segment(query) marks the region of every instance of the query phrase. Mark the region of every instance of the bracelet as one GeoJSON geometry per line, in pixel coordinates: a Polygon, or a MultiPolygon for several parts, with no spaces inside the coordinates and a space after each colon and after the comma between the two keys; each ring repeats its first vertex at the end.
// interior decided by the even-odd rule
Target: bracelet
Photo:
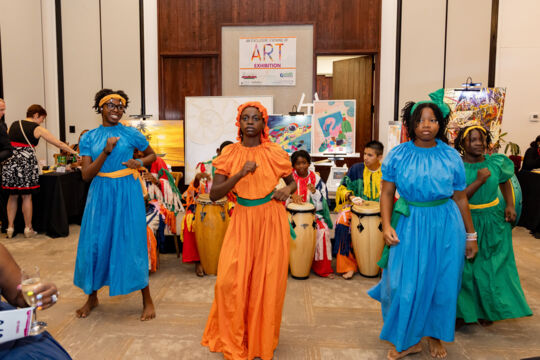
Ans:
{"type": "Polygon", "coordinates": [[[469,242],[474,242],[472,241],[476,242],[477,240],[477,238],[467,238],[466,241],[469,242]]]}
{"type": "Polygon", "coordinates": [[[142,160],[140,159],[135,159],[140,162],[142,168],[143,166],[144,168],[144,164],[142,160]]]}

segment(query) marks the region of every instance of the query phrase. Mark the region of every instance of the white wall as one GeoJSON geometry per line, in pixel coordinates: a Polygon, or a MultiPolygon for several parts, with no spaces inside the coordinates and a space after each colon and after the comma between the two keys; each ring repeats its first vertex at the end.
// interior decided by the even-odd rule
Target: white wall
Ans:
{"type": "Polygon", "coordinates": [[[540,133],[540,122],[529,122],[530,113],[540,113],[540,99],[537,86],[540,82],[540,40],[537,20],[540,16],[540,1],[534,0],[521,0],[518,7],[516,1],[500,0],[496,73],[496,86],[507,87],[507,94],[502,125],[502,132],[508,132],[506,140],[520,144],[522,156],[529,145],[540,133]]]}
{"type": "MultiPolygon", "coordinates": [[[[0,0],[0,30],[2,38],[2,61],[4,94],[6,105],[5,119],[8,127],[15,121],[26,118],[26,109],[32,104],[39,104],[45,107],[44,72],[41,1],[20,1],[0,0]]],[[[40,141],[40,145],[37,147],[38,159],[46,159],[46,146],[44,141],[40,141]]],[[[46,123],[57,121],[53,116],[48,117],[46,123]]]]}
{"type": "Polygon", "coordinates": [[[99,19],[99,0],[70,0],[61,2],[63,51],[65,109],[66,141],[71,144],[77,143],[81,130],[96,128],[100,123],[100,119],[92,108],[95,93],[101,88],[101,65],[99,19]],[[76,126],[75,133],[69,133],[69,125],[76,126]]]}

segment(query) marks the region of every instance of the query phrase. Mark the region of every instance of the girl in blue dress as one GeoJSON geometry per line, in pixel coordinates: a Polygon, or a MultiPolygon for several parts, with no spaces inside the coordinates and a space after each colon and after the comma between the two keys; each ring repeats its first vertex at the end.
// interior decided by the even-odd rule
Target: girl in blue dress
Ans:
{"type": "Polygon", "coordinates": [[[445,92],[441,89],[429,96],[434,100],[407,104],[403,110],[403,124],[412,140],[394,147],[382,164],[383,181],[380,200],[384,240],[389,247],[387,264],[381,264],[385,268],[380,282],[367,293],[381,303],[384,324],[379,338],[390,342],[396,347],[388,352],[388,359],[397,359],[422,350],[421,339],[427,336],[432,357],[443,358],[447,353],[440,340],[450,342],[454,340],[456,305],[464,260],[475,256],[477,249],[476,238],[467,199],[464,190],[466,186],[464,166],[457,151],[446,144],[445,132],[450,110],[442,101],[445,92]],[[400,196],[399,200],[394,204],[396,188],[400,196]]]}
{"type": "Polygon", "coordinates": [[[123,126],[119,122],[129,101],[128,96],[122,91],[103,89],[96,94],[94,108],[102,117],[103,125],[84,134],[79,145],[82,158],[82,176],[85,181],[92,181],[88,195],[80,232],[74,279],[74,284],[82,289],[88,296],[87,302],[75,312],[78,317],[85,318],[98,304],[97,291],[104,286],[109,286],[109,292],[111,296],[126,294],[141,289],[143,300],[143,309],[141,320],[149,320],[155,317],[155,312],[149,289],[145,206],[138,169],[155,161],[156,156],[145,137],[135,128],[123,126]],[[132,158],[134,149],[142,150],[144,157],[136,160],[132,158]]]}

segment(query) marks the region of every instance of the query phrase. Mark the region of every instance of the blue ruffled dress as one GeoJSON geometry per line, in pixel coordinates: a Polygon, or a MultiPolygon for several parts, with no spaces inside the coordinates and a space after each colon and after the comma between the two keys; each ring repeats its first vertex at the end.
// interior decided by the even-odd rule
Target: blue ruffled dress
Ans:
{"type": "MultiPolygon", "coordinates": [[[[148,252],[147,248],[145,206],[140,182],[132,176],[117,178],[109,178],[96,176],[91,183],[81,226],[74,277],[74,284],[82,289],[88,295],[104,286],[109,286],[110,296],[126,294],[142,289],[148,285],[148,252]]],[[[109,137],[119,137],[117,144],[102,166],[100,172],[112,172],[127,168],[122,163],[131,159],[135,148],[144,151],[149,145],[145,137],[136,129],[119,124],[111,127],[101,126],[84,134],[80,142],[80,156],[91,156],[93,161],[98,157],[103,150],[109,137]]]]}
{"type": "MultiPolygon", "coordinates": [[[[429,336],[448,342],[454,341],[456,310],[456,304],[461,284],[461,278],[465,255],[466,234],[461,214],[455,202],[451,199],[444,204],[431,207],[419,207],[410,205],[410,217],[401,216],[396,228],[397,235],[400,243],[391,247],[387,267],[383,272],[381,281],[367,292],[371,297],[381,302],[384,324],[379,338],[394,343],[397,351],[403,351],[418,343],[422,337],[429,336]]],[[[394,183],[400,196],[409,201],[416,202],[427,202],[450,198],[456,190],[464,190],[466,186],[464,165],[457,151],[437,139],[436,147],[428,148],[416,147],[412,141],[398,145],[389,153],[382,166],[383,180],[394,183]]]]}

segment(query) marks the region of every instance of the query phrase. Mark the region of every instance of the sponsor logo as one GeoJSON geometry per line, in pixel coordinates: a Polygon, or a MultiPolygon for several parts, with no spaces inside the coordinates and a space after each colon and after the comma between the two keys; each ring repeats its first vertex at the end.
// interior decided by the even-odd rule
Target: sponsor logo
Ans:
{"type": "Polygon", "coordinates": [[[293,73],[291,72],[287,72],[283,73],[280,73],[280,77],[284,78],[289,77],[293,77],[293,73]]]}
{"type": "Polygon", "coordinates": [[[242,78],[245,79],[254,79],[258,77],[255,75],[243,75],[242,78]]]}

